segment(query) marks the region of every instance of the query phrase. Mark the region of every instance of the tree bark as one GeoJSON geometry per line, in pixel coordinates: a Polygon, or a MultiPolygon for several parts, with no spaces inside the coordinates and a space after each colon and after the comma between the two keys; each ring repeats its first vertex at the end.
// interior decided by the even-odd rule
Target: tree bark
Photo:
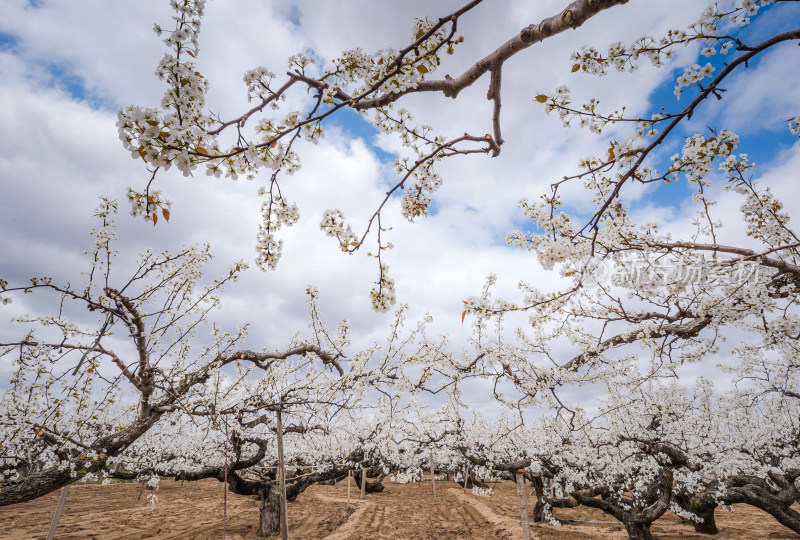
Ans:
{"type": "Polygon", "coordinates": [[[719,531],[716,525],[714,513],[717,505],[713,498],[702,493],[678,493],[674,495],[676,503],[682,508],[694,514],[703,520],[702,522],[694,522],[693,525],[696,532],[703,534],[717,534],[719,531]]]}
{"type": "Polygon", "coordinates": [[[736,476],[731,479],[733,486],[728,489],[723,498],[724,504],[744,503],[754,506],[768,513],[783,525],[795,532],[800,533],[800,513],[789,507],[800,499],[800,493],[794,486],[794,482],[800,475],[800,471],[791,471],[783,477],[774,474],[771,478],[779,488],[777,490],[762,478],[743,476],[736,476]]]}
{"type": "Polygon", "coordinates": [[[544,522],[544,508],[545,504],[544,499],[544,485],[542,477],[537,475],[532,477],[532,484],[536,497],[533,513],[533,519],[534,523],[540,523],[544,522]]]}
{"type": "Polygon", "coordinates": [[[364,468],[363,473],[354,473],[353,478],[357,486],[365,493],[378,493],[383,491],[384,487],[382,481],[386,476],[379,470],[381,469],[374,468],[370,470],[364,468]],[[368,473],[376,476],[376,480],[370,482],[367,478],[368,473]],[[362,487],[362,477],[365,481],[365,487],[362,487]]]}
{"type": "Polygon", "coordinates": [[[652,534],[650,531],[650,523],[646,523],[635,521],[630,515],[623,519],[623,524],[625,527],[628,534],[629,540],[653,540],[652,534]]]}
{"type": "Polygon", "coordinates": [[[280,533],[281,525],[280,499],[280,494],[275,485],[271,485],[268,489],[260,507],[259,532],[259,537],[265,537],[274,536],[280,533]]]}
{"type": "Polygon", "coordinates": [[[665,513],[668,508],[672,495],[673,474],[671,469],[666,468],[661,470],[657,478],[649,485],[646,493],[636,500],[613,497],[608,486],[573,492],[572,496],[579,503],[590,507],[597,508],[621,521],[629,535],[629,540],[652,540],[650,529],[651,524],[665,513]]]}

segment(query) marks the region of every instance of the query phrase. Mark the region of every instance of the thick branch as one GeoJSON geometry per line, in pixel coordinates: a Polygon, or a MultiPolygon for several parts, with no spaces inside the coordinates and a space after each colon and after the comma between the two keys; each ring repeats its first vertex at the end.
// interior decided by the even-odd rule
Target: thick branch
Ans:
{"type": "Polygon", "coordinates": [[[625,4],[629,0],[576,0],[558,14],[542,20],[539,24],[527,26],[516,36],[476,63],[457,78],[447,78],[440,80],[421,81],[414,87],[403,91],[384,94],[376,98],[359,100],[354,105],[356,109],[369,109],[384,106],[397,100],[405,94],[419,92],[442,92],[445,96],[454,98],[465,88],[469,87],[486,73],[494,69],[499,69],[502,64],[512,56],[538,42],[569,29],[577,29],[587,20],[601,11],[617,5],[625,4]]]}

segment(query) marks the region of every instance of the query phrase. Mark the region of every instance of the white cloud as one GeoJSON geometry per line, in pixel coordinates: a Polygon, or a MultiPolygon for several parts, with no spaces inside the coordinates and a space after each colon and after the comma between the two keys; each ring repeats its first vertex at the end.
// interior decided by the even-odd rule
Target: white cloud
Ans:
{"type": "MultiPolygon", "coordinates": [[[[154,21],[167,25],[171,16],[164,1],[125,3],[88,0],[78,3],[43,3],[35,10],[19,2],[6,5],[0,31],[19,37],[16,45],[0,54],[0,175],[3,192],[0,208],[2,229],[0,275],[20,280],[43,273],[73,281],[79,279],[96,196],[109,195],[123,202],[127,185],[142,186],[148,173],[121,148],[114,125],[116,107],[129,104],[156,105],[163,89],[152,73],[165,50],[151,30],[154,21]],[[103,101],[100,111],[68,94],[51,73],[54,65],[76,78],[89,93],[103,101]]],[[[650,94],[669,73],[644,66],[633,75],[612,73],[601,79],[570,73],[568,54],[587,42],[602,49],[609,43],[688,24],[696,17],[696,1],[674,2],[638,2],[599,15],[578,32],[568,32],[534,46],[509,62],[504,75],[503,152],[496,160],[477,155],[442,163],[444,183],[437,196],[437,214],[412,225],[401,220],[397,199],[390,201],[384,224],[394,227],[386,236],[397,247],[386,254],[401,302],[410,303],[412,317],[433,313],[436,333],[454,332],[453,343],[461,343],[469,328],[460,322],[461,300],[478,292],[487,273],[499,272],[498,295],[515,299],[518,280],[546,283],[554,277],[540,268],[531,254],[505,247],[499,240],[521,220],[516,200],[549,192],[549,183],[576,171],[579,158],[606,149],[607,141],[582,130],[563,130],[557,118],[545,116],[533,96],[567,82],[578,100],[597,97],[612,110],[624,102],[635,115],[646,110],[650,94]]],[[[358,232],[390,186],[397,181],[376,158],[369,144],[398,152],[397,142],[348,140],[342,131],[331,127],[319,146],[301,146],[302,171],[280,181],[286,196],[300,207],[301,219],[295,227],[278,233],[286,241],[280,269],[265,274],[253,269],[228,295],[222,322],[229,327],[245,319],[253,323],[250,346],[279,347],[305,325],[304,290],[310,283],[320,288],[322,305],[329,320],[352,319],[358,345],[378,335],[390,318],[370,311],[367,294],[376,276],[375,262],[360,253],[349,257],[319,231],[320,214],[327,208],[340,207],[358,232]]],[[[289,9],[253,0],[232,2],[210,1],[200,38],[199,68],[211,82],[208,105],[227,119],[248,107],[241,77],[246,70],[261,64],[282,77],[289,54],[308,49],[327,59],[357,44],[369,51],[406,42],[414,17],[432,11],[430,2],[298,2],[299,28],[286,19],[289,9]]],[[[218,272],[236,257],[252,260],[260,202],[256,196],[257,182],[214,180],[201,175],[186,180],[174,171],[161,177],[159,186],[175,201],[171,222],[155,227],[120,215],[120,238],[125,251],[173,248],[184,242],[211,242],[218,256],[213,266],[218,272]]],[[[535,3],[487,2],[459,22],[459,33],[468,38],[441,70],[454,75],[516,34],[525,25],[555,13],[564,2],[553,0],[535,3]]],[[[455,100],[439,96],[412,96],[406,105],[418,120],[449,136],[491,132],[491,104],[484,98],[488,80],[482,79],[455,100]]],[[[590,200],[577,183],[562,191],[578,211],[590,210],[590,200]]],[[[436,2],[434,17],[458,8],[461,1],[436,2]]],[[[302,92],[290,98],[298,104],[310,98],[302,92]]],[[[1,326],[0,333],[11,336],[19,330],[1,326]]],[[[42,306],[32,301],[24,307],[37,310],[42,306]]],[[[776,69],[765,62],[759,69],[776,69]]]]}

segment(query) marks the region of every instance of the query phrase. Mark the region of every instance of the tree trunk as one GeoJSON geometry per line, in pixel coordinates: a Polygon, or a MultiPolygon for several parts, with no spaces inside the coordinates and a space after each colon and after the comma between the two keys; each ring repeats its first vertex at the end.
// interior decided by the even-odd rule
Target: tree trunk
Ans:
{"type": "Polygon", "coordinates": [[[709,535],[717,534],[719,531],[716,525],[715,518],[715,514],[714,516],[716,506],[708,508],[696,513],[696,515],[704,520],[701,522],[696,522],[693,524],[696,532],[703,534],[711,534],[709,535]]]}
{"type": "Polygon", "coordinates": [[[703,521],[693,523],[695,531],[702,534],[716,534],[719,532],[715,522],[715,518],[714,513],[717,505],[712,498],[701,494],[693,494],[681,493],[675,495],[675,500],[679,506],[701,518],[703,521]]]}
{"type": "Polygon", "coordinates": [[[573,492],[572,497],[576,502],[590,507],[597,508],[622,522],[626,529],[630,540],[652,540],[650,529],[651,524],[665,513],[672,497],[672,490],[673,474],[671,469],[665,467],[638,500],[632,500],[614,496],[609,486],[600,486],[586,490],[573,492]]]}
{"type": "Polygon", "coordinates": [[[766,484],[760,486],[754,482],[753,483],[730,488],[723,499],[726,504],[743,503],[751,505],[768,513],[780,523],[795,532],[800,533],[800,513],[789,507],[795,500],[797,491],[792,484],[786,489],[773,493],[766,484]]]}
{"type": "Polygon", "coordinates": [[[381,470],[373,467],[371,470],[363,469],[364,472],[362,476],[362,472],[354,472],[352,476],[358,488],[366,493],[378,493],[383,491],[385,487],[382,482],[386,475],[381,472],[376,472],[381,470]],[[369,474],[378,475],[374,481],[370,481],[367,477],[369,474]],[[365,483],[365,487],[362,488],[362,484],[365,483]],[[363,478],[366,482],[361,482],[363,478]]]}
{"type": "Polygon", "coordinates": [[[623,523],[629,536],[629,540],[652,540],[653,538],[650,529],[650,523],[635,522],[632,518],[623,519],[623,523]]]}
{"type": "Polygon", "coordinates": [[[259,534],[260,537],[266,537],[278,535],[280,532],[281,514],[280,509],[280,494],[276,486],[270,486],[264,498],[260,507],[259,534]]]}
{"type": "Polygon", "coordinates": [[[534,523],[540,523],[544,522],[544,484],[541,476],[532,476],[532,485],[534,489],[536,497],[536,500],[533,511],[533,519],[534,523]]]}
{"type": "Polygon", "coordinates": [[[474,487],[478,487],[484,489],[489,487],[488,484],[477,479],[477,478],[472,471],[468,471],[464,483],[464,489],[470,490],[474,487]]]}

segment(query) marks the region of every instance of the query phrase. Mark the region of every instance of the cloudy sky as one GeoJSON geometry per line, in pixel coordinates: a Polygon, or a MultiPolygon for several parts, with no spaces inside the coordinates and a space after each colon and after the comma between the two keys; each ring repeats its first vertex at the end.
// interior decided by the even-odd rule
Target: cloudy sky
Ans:
{"type": "MultiPolygon", "coordinates": [[[[155,226],[126,214],[125,194],[128,186],[143,188],[149,176],[143,164],[123,149],[114,126],[118,109],[128,105],[157,106],[165,88],[153,73],[166,48],[152,30],[154,22],[169,28],[171,14],[167,0],[109,1],[0,0],[0,228],[0,277],[19,284],[34,275],[50,275],[59,281],[79,282],[88,265],[83,255],[99,195],[120,200],[119,247],[125,257],[146,248],[175,249],[184,243],[210,242],[216,255],[211,274],[240,258],[253,262],[259,205],[256,190],[266,181],[185,178],[174,169],[159,177],[159,186],[174,203],[171,222],[155,226]]],[[[567,83],[578,101],[596,96],[610,111],[625,103],[631,114],[649,114],[657,101],[670,99],[679,67],[696,62],[698,48],[681,49],[673,64],[659,71],[645,64],[634,74],[611,73],[601,79],[570,71],[569,54],[587,43],[603,50],[609,44],[684,27],[697,19],[705,3],[694,0],[633,0],[630,4],[601,13],[577,31],[566,32],[524,51],[507,62],[503,82],[503,152],[499,157],[469,156],[441,164],[444,185],[437,194],[435,215],[412,224],[404,221],[394,200],[383,221],[394,228],[387,237],[395,246],[386,259],[395,280],[398,302],[409,304],[411,320],[432,313],[435,333],[450,333],[456,348],[469,333],[469,324],[461,325],[461,300],[478,293],[488,272],[499,274],[497,294],[514,300],[520,279],[557,290],[556,275],[541,269],[533,256],[505,246],[505,233],[526,225],[516,202],[548,192],[550,182],[577,170],[578,160],[608,146],[608,139],[625,137],[625,132],[612,130],[600,137],[576,129],[564,130],[557,117],[548,117],[532,97],[567,83]]],[[[216,318],[221,326],[231,328],[244,320],[253,324],[248,346],[279,348],[305,326],[305,288],[312,284],[320,290],[324,313],[332,324],[345,317],[353,323],[356,345],[381,338],[392,316],[371,311],[368,294],[376,275],[375,263],[363,253],[347,256],[319,230],[320,215],[328,208],[341,208],[358,232],[395,178],[389,166],[400,145],[349,112],[329,123],[323,142],[298,146],[303,169],[281,183],[287,197],[298,204],[302,218],[293,228],[279,232],[286,244],[278,270],[264,273],[254,267],[225,297],[227,308],[216,318]]],[[[407,44],[415,17],[444,15],[461,6],[455,0],[390,2],[370,0],[324,1],[209,0],[200,36],[199,68],[210,83],[207,105],[224,118],[236,117],[248,107],[242,74],[258,65],[283,74],[288,56],[303,51],[327,60],[357,45],[368,51],[407,44]]],[[[786,46],[778,48],[732,80],[722,101],[711,103],[692,129],[703,129],[703,122],[737,130],[778,193],[791,198],[796,195],[800,154],[783,121],[800,111],[797,47],[786,46]]],[[[458,23],[465,41],[440,69],[454,76],[530,24],[561,11],[564,0],[529,2],[487,0],[458,23]]],[[[404,103],[418,121],[447,137],[491,132],[491,103],[485,99],[488,79],[482,79],[454,100],[437,95],[413,96],[404,103]]],[[[667,191],[632,189],[628,195],[641,217],[660,219],[679,232],[688,226],[684,191],[679,187],[667,191]]],[[[0,339],[18,339],[21,329],[8,323],[12,316],[53,308],[44,295],[29,295],[0,310],[0,339]]],[[[781,18],[765,13],[767,32],[798,25],[800,10],[791,7],[781,18]]],[[[586,212],[588,202],[576,186],[569,194],[573,209],[586,212]]],[[[664,155],[674,153],[682,142],[676,136],[664,155]]],[[[302,104],[304,94],[290,97],[302,104]]]]}

